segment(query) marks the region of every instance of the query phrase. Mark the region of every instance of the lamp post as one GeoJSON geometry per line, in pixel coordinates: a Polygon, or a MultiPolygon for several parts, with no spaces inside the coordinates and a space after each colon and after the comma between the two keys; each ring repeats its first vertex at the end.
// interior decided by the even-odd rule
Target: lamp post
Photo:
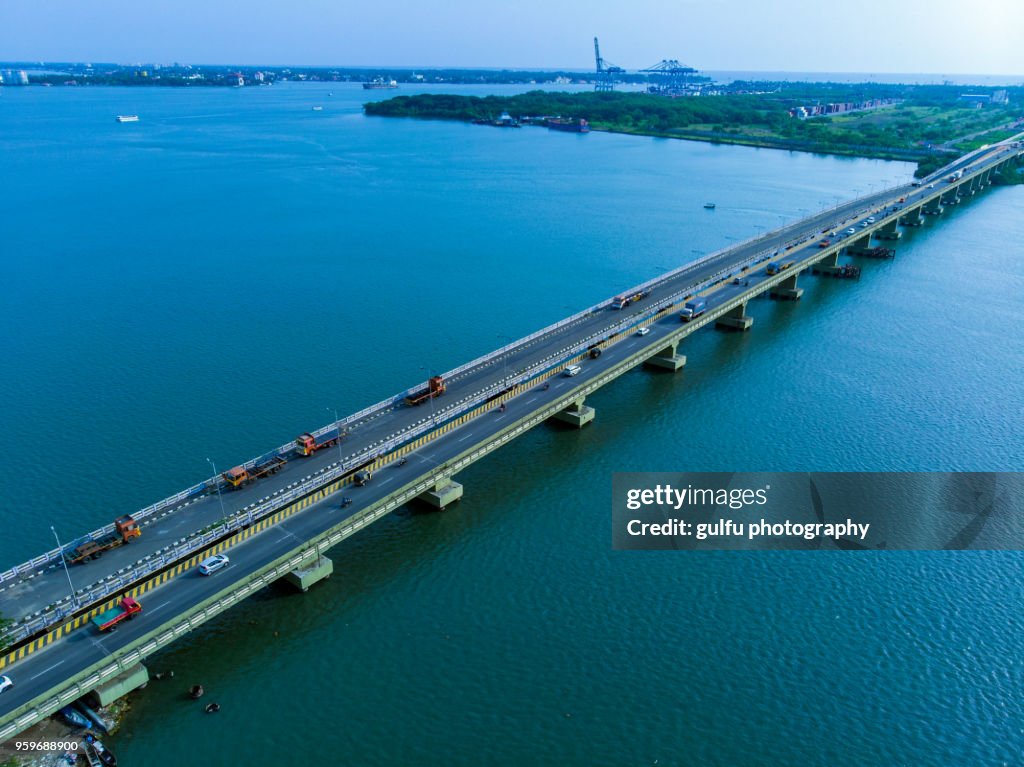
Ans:
{"type": "Polygon", "coordinates": [[[79,608],[79,601],[73,585],[69,570],[67,565],[67,561],[64,555],[63,548],[54,526],[51,525],[51,530],[53,533],[59,549],[62,562],[69,585],[72,601],[75,609],[79,608]]]}
{"type": "Polygon", "coordinates": [[[227,524],[227,518],[221,492],[219,474],[214,463],[210,458],[205,458],[210,464],[214,473],[214,480],[216,483],[217,494],[223,519],[227,524]]]}
{"type": "MultiPolygon", "coordinates": [[[[337,433],[337,440],[339,456],[339,464],[343,459],[343,455],[341,443],[341,426],[336,407],[333,411],[335,417],[335,421],[337,433]]],[[[328,412],[332,412],[332,408],[325,408],[328,412]]]]}

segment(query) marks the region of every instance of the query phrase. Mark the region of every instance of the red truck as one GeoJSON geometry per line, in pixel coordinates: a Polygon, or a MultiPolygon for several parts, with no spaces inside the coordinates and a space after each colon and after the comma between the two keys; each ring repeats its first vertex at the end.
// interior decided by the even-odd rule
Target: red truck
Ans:
{"type": "Polygon", "coordinates": [[[305,433],[296,438],[295,443],[295,453],[301,456],[309,456],[321,449],[331,447],[337,444],[339,440],[339,434],[337,430],[326,433],[319,438],[310,433],[305,433]]]}
{"type": "Polygon", "coordinates": [[[446,391],[446,385],[441,376],[434,376],[429,379],[427,387],[405,397],[406,404],[413,406],[418,405],[442,394],[446,391]]]}
{"type": "Polygon", "coordinates": [[[100,632],[105,632],[111,630],[124,620],[129,620],[142,611],[142,605],[131,597],[124,597],[120,604],[92,618],[92,623],[97,627],[100,632]]]}

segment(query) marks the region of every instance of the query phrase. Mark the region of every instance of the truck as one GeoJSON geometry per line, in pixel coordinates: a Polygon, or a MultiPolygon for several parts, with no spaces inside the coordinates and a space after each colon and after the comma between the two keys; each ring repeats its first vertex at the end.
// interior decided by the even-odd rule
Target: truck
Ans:
{"type": "Polygon", "coordinates": [[[639,301],[650,296],[651,291],[646,289],[614,297],[612,301],[611,308],[617,310],[626,308],[631,304],[639,301]]]}
{"type": "Polygon", "coordinates": [[[372,472],[368,469],[363,469],[356,472],[354,476],[354,482],[356,486],[365,486],[372,478],[372,472]]]}
{"type": "Polygon", "coordinates": [[[948,177],[948,181],[952,183],[962,178],[964,173],[963,169],[961,169],[956,171],[948,177]]]}
{"type": "Polygon", "coordinates": [[[446,391],[446,385],[443,380],[442,376],[434,376],[429,379],[427,387],[411,394],[405,397],[406,404],[413,406],[418,405],[442,394],[446,391]]]}
{"type": "Polygon", "coordinates": [[[317,437],[310,433],[305,433],[296,438],[295,443],[295,453],[301,456],[309,456],[321,449],[332,447],[338,443],[340,436],[337,430],[317,437]]]}
{"type": "Polygon", "coordinates": [[[681,321],[688,322],[698,317],[706,311],[706,301],[703,299],[696,299],[687,301],[680,313],[681,321]]]}
{"type": "Polygon", "coordinates": [[[229,487],[237,489],[260,478],[271,475],[282,469],[287,462],[286,458],[276,455],[258,461],[251,467],[237,466],[222,474],[221,476],[229,487]]]}
{"type": "Polygon", "coordinates": [[[104,535],[77,543],[64,553],[65,561],[69,564],[83,563],[98,558],[106,551],[128,543],[134,538],[141,535],[141,530],[132,516],[125,515],[115,520],[113,531],[104,535]]]}
{"type": "Polygon", "coordinates": [[[123,621],[133,619],[142,609],[142,604],[130,597],[124,597],[118,605],[92,618],[92,622],[100,632],[110,631],[123,621]]]}

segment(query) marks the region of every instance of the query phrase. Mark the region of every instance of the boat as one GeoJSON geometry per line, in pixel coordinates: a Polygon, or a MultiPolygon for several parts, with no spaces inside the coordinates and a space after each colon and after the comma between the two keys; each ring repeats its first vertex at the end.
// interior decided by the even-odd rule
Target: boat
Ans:
{"type": "Polygon", "coordinates": [[[711,202],[706,202],[703,207],[706,209],[715,209],[716,205],[715,203],[711,202]]]}
{"type": "Polygon", "coordinates": [[[85,739],[86,745],[86,751],[91,753],[100,763],[106,767],[116,767],[117,763],[116,756],[97,739],[91,735],[87,735],[85,739]]]}
{"type": "Polygon", "coordinates": [[[204,692],[204,688],[200,685],[193,685],[189,691],[189,697],[193,699],[193,700],[197,700],[203,696],[204,692]]]}
{"type": "Polygon", "coordinates": [[[320,106],[313,106],[312,109],[312,111],[322,111],[324,107],[320,106]]]}
{"type": "Polygon", "coordinates": [[[568,132],[585,133],[590,132],[589,123],[584,119],[577,119],[550,118],[545,121],[546,126],[552,129],[568,132]]]}
{"type": "Polygon", "coordinates": [[[116,121],[120,123],[131,123],[139,121],[139,115],[116,115],[116,121]]]}
{"type": "Polygon", "coordinates": [[[72,706],[68,705],[61,709],[58,713],[62,720],[70,726],[81,728],[86,728],[90,726],[90,720],[72,706]]]}
{"type": "Polygon", "coordinates": [[[375,89],[391,89],[398,88],[398,82],[394,79],[386,80],[383,78],[379,77],[362,84],[363,88],[368,90],[375,89]]]}

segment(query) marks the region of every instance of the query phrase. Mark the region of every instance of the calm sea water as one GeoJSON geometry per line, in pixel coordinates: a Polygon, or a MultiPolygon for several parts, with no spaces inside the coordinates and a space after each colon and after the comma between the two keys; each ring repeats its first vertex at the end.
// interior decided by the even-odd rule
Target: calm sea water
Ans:
{"type": "MultiPolygon", "coordinates": [[[[150,670],[177,672],[134,698],[133,713],[112,743],[123,764],[721,765],[1016,764],[1023,745],[1021,557],[992,553],[736,554],[629,553],[610,551],[610,474],[629,470],[1024,470],[1024,341],[1017,329],[1024,286],[1016,258],[1024,231],[1024,188],[995,189],[904,237],[893,262],[867,262],[860,283],[805,278],[802,302],[753,302],[750,334],[702,333],[686,342],[689,366],[679,375],[630,374],[592,398],[598,420],[579,433],[539,429],[461,475],[467,496],[447,514],[397,514],[334,550],[336,576],[303,596],[272,587],[151,660],[150,670]],[[197,681],[224,707],[211,717],[181,694],[197,681]]],[[[49,523],[70,534],[97,526],[204,477],[207,455],[226,466],[331,420],[327,407],[350,412],[423,378],[423,368],[445,369],[712,249],[909,175],[909,165],[664,140],[364,118],[358,86],[297,86],[239,90],[9,89],[0,95],[0,174],[5,190],[0,243],[0,395],[3,399],[0,561],[5,567],[51,546],[49,523]],[[115,124],[118,113],[139,113],[138,124],[115,124]]]]}

